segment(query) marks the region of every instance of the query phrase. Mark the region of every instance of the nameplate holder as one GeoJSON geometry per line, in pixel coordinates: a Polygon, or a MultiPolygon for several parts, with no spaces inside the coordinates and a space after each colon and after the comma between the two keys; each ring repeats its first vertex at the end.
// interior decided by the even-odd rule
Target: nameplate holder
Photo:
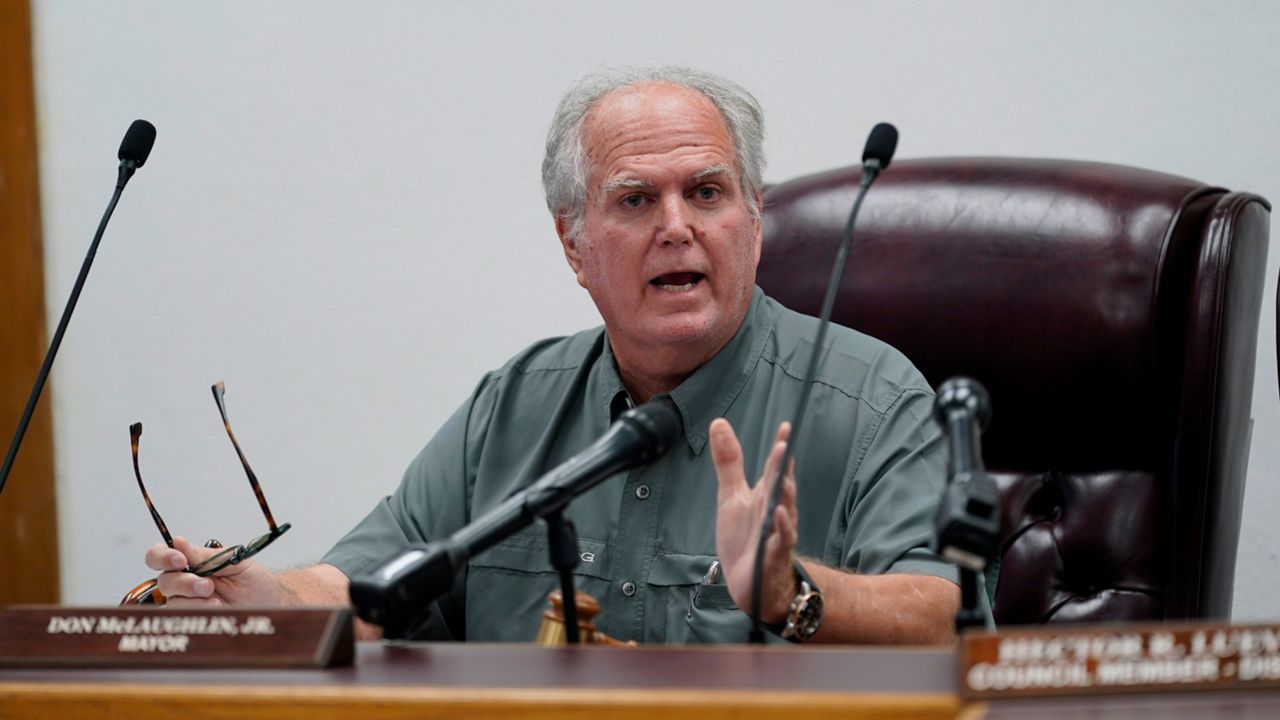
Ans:
{"type": "Polygon", "coordinates": [[[345,666],[353,663],[354,639],[351,610],[344,608],[276,608],[186,609],[110,607],[15,606],[0,610],[0,667],[191,668],[265,667],[292,668],[345,666]]]}
{"type": "Polygon", "coordinates": [[[1280,624],[1234,625],[1219,623],[1145,623],[1117,625],[1088,625],[1013,629],[995,632],[969,631],[962,636],[959,668],[961,695],[967,700],[1197,690],[1232,690],[1256,687],[1280,687],[1280,624]]]}

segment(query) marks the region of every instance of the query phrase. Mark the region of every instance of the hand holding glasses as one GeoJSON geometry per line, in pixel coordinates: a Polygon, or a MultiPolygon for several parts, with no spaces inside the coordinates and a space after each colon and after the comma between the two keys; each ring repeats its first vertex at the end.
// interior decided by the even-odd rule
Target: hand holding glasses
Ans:
{"type": "MultiPolygon", "coordinates": [[[[202,577],[212,575],[229,566],[237,564],[255,555],[291,528],[290,522],[277,526],[255,474],[244,455],[233,433],[227,417],[224,398],[225,388],[221,381],[212,386],[212,391],[229,438],[243,466],[269,528],[268,532],[244,544],[224,548],[215,540],[210,540],[205,546],[222,550],[194,566],[189,566],[182,571],[202,577]]],[[[136,478],[145,502],[158,529],[169,548],[174,548],[174,541],[163,520],[151,500],[141,477],[138,458],[139,441],[142,433],[142,424],[138,422],[130,426],[132,460],[136,478]]],[[[143,604],[164,604],[164,597],[156,589],[157,579],[150,579],[138,585],[122,599],[120,605],[143,604]]]]}

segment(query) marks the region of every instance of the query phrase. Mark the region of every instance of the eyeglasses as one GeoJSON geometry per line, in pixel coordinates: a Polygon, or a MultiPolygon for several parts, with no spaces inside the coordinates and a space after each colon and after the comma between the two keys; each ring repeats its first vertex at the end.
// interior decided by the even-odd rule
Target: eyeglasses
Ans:
{"type": "MultiPolygon", "coordinates": [[[[201,577],[214,574],[229,566],[237,564],[257,554],[290,529],[291,523],[276,524],[255,473],[251,468],[233,433],[227,415],[224,398],[225,392],[224,383],[218,382],[212,386],[212,391],[227,433],[244,469],[269,528],[268,532],[244,544],[224,547],[217,540],[210,540],[205,546],[222,550],[194,567],[188,566],[184,571],[201,577]]],[[[134,472],[143,497],[151,516],[168,547],[175,548],[172,536],[149,496],[140,474],[138,455],[139,443],[142,432],[142,422],[130,425],[131,449],[134,472]]],[[[121,605],[159,603],[165,602],[163,596],[156,591],[157,579],[152,579],[138,585],[121,600],[121,605]]]]}

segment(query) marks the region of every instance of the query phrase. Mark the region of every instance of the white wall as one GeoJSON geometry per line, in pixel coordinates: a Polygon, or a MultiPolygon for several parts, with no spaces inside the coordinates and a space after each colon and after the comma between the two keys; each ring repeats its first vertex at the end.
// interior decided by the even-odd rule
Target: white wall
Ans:
{"type": "MultiPolygon", "coordinates": [[[[899,157],[963,154],[1046,156],[1103,160],[1173,172],[1279,199],[1280,5],[1268,2],[685,2],[213,2],[33,2],[49,321],[52,329],[114,181],[116,144],[132,119],[146,117],[160,129],[155,151],[129,188],[105,239],[53,377],[64,601],[107,604],[146,575],[140,556],[156,536],[130,473],[127,426],[143,420],[142,466],[155,502],[175,532],[239,542],[261,531],[261,518],[221,428],[207,386],[224,377],[232,422],[278,516],[297,527],[265,556],[278,567],[312,562],[398,480],[404,466],[486,370],[538,337],[567,333],[598,321],[564,264],[541,198],[538,173],[543,135],[558,94],[582,73],[600,65],[677,63],[719,71],[755,91],[768,112],[769,179],[778,180],[853,162],[872,123],[888,118],[903,131],[899,157]]],[[[1276,389],[1274,284],[1280,251],[1272,249],[1259,345],[1254,438],[1236,592],[1237,619],[1276,618],[1272,599],[1280,588],[1277,467],[1280,412],[1276,389]]]]}

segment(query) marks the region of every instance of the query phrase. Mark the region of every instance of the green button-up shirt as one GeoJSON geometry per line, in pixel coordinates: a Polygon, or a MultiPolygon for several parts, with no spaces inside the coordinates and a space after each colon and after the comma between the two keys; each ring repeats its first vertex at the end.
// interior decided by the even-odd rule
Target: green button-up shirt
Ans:
{"type": "MultiPolygon", "coordinates": [[[[572,502],[565,515],[576,524],[583,561],[576,571],[577,586],[601,602],[596,627],[616,638],[650,643],[741,642],[747,637],[750,619],[735,607],[724,586],[699,584],[714,558],[717,484],[708,443],[709,422],[722,415],[731,422],[741,442],[750,483],[757,479],[779,424],[794,413],[818,321],[783,307],[756,289],[745,321],[728,346],[670,393],[685,423],[683,439],[653,465],[612,477],[572,502]]],[[[945,450],[931,412],[933,392],[906,358],[888,345],[850,329],[833,326],[800,435],[795,440],[799,553],[860,573],[922,573],[956,579],[956,569],[929,550],[935,509],[945,482],[945,450]]],[[[625,392],[603,327],[539,343],[488,375],[409,467],[401,484],[323,558],[349,575],[365,570],[405,546],[447,536],[597,440],[608,429],[625,392]]],[[[450,592],[439,600],[427,633],[432,637],[488,641],[532,641],[558,578],[549,563],[545,527],[539,522],[473,558],[450,592]]]]}

